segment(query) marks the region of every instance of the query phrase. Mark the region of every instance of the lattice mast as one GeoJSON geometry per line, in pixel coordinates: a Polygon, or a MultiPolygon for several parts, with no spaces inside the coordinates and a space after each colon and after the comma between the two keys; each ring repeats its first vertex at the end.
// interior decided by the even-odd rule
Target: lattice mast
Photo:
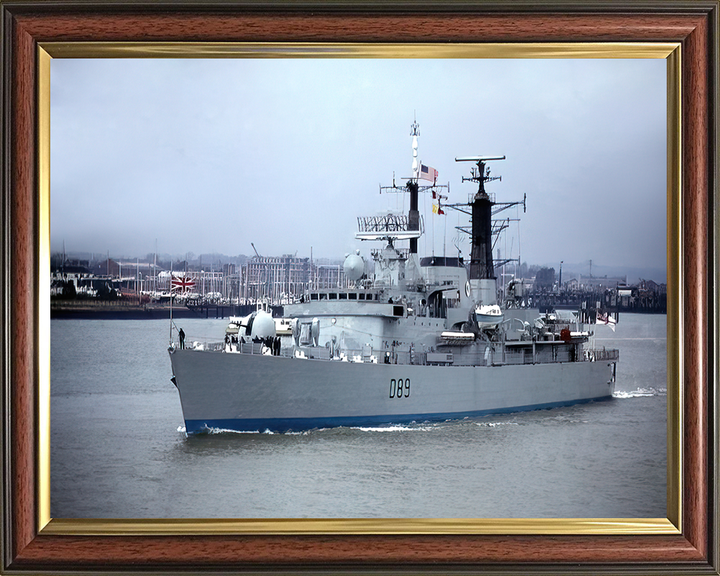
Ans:
{"type": "Polygon", "coordinates": [[[492,236],[492,216],[494,203],[485,189],[485,183],[502,178],[500,177],[490,177],[490,170],[486,165],[486,161],[503,160],[506,156],[477,157],[468,157],[456,158],[456,162],[467,161],[476,162],[476,167],[472,169],[471,176],[462,178],[463,182],[468,181],[477,182],[478,190],[473,198],[471,208],[471,255],[469,273],[469,280],[496,279],[494,268],[492,250],[493,245],[492,236]]]}
{"type": "MultiPolygon", "coordinates": [[[[409,193],[410,199],[410,206],[408,216],[408,229],[414,231],[420,231],[420,216],[418,206],[419,185],[418,183],[419,177],[418,144],[419,126],[415,118],[411,127],[412,145],[412,153],[413,157],[412,166],[412,178],[407,182],[406,187],[409,193]]],[[[410,254],[417,254],[418,250],[418,238],[411,238],[409,248],[410,254]]]]}
{"type": "MultiPolygon", "coordinates": [[[[425,185],[420,185],[419,180],[423,178],[429,180],[428,173],[432,172],[436,179],[437,173],[434,169],[423,166],[418,159],[418,147],[419,125],[415,119],[411,125],[412,149],[412,157],[411,176],[403,179],[407,183],[403,186],[397,186],[393,175],[393,186],[380,186],[380,193],[408,193],[410,198],[410,206],[406,217],[395,217],[396,221],[406,223],[404,235],[397,234],[393,239],[409,239],[409,254],[418,255],[418,238],[423,234],[423,225],[419,210],[419,194],[432,191],[434,199],[438,190],[445,190],[445,199],[449,190],[449,185],[438,184],[433,180],[433,184],[425,185]],[[425,171],[425,175],[421,177],[421,171],[425,171]]],[[[360,232],[370,232],[370,230],[363,230],[363,226],[367,224],[364,218],[361,224],[359,218],[360,232]]],[[[369,239],[367,234],[361,235],[357,237],[366,236],[361,239],[369,239]]],[[[386,220],[392,220],[389,216],[386,220]]]]}

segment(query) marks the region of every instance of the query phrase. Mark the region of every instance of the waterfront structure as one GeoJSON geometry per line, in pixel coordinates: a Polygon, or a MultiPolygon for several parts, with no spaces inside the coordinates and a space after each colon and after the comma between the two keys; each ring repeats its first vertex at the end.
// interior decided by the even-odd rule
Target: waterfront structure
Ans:
{"type": "Polygon", "coordinates": [[[51,270],[51,297],[66,297],[83,293],[93,294],[92,286],[88,286],[93,276],[92,272],[89,270],[87,261],[74,260],[68,260],[63,257],[51,270]]]}
{"type": "Polygon", "coordinates": [[[579,275],[578,282],[581,288],[586,291],[597,290],[597,289],[604,290],[617,288],[618,285],[627,285],[627,276],[610,277],[606,275],[605,276],[579,275]]]}
{"type": "Polygon", "coordinates": [[[347,286],[348,282],[341,263],[314,262],[309,258],[300,258],[289,254],[278,257],[267,257],[256,255],[250,259],[243,268],[241,298],[244,303],[253,303],[263,301],[281,305],[297,301],[309,288],[334,288],[347,286]]]}
{"type": "Polygon", "coordinates": [[[270,302],[278,303],[299,297],[307,287],[310,275],[310,267],[309,258],[299,258],[289,255],[285,255],[278,257],[272,257],[254,256],[247,262],[243,276],[243,297],[246,302],[255,302],[266,299],[270,302]]]}
{"type": "MultiPolygon", "coordinates": [[[[188,292],[194,301],[221,302],[228,304],[255,305],[259,302],[267,302],[274,306],[296,302],[308,290],[346,288],[352,285],[345,272],[342,263],[326,259],[309,259],[286,255],[279,257],[254,257],[245,264],[223,263],[208,270],[184,263],[175,263],[173,272],[153,263],[129,259],[104,258],[94,262],[54,254],[51,264],[51,296],[55,298],[104,298],[113,291],[122,291],[125,295],[140,294],[169,298],[172,276],[182,275],[193,281],[193,287],[188,292]]],[[[513,277],[498,289],[499,298],[507,308],[539,308],[543,310],[558,307],[575,310],[600,302],[602,306],[629,312],[665,312],[667,297],[665,284],[643,279],[632,285],[625,283],[626,277],[585,276],[569,278],[551,290],[536,288],[534,278],[525,279],[513,277]]],[[[383,249],[372,249],[371,256],[376,259],[383,249]]],[[[372,276],[372,262],[368,262],[367,277],[372,276]]]]}

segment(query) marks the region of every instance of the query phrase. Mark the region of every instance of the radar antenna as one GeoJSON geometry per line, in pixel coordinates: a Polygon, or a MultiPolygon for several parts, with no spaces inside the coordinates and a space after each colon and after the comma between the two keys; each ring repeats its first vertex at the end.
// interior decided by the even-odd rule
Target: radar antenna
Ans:
{"type": "Polygon", "coordinates": [[[462,177],[462,182],[470,181],[479,183],[478,194],[488,195],[485,190],[485,183],[496,180],[502,180],[502,176],[494,177],[490,177],[490,169],[484,164],[488,161],[503,160],[507,157],[503,156],[482,156],[460,157],[455,158],[456,162],[462,162],[467,161],[476,162],[476,167],[472,168],[470,177],[462,177]]]}

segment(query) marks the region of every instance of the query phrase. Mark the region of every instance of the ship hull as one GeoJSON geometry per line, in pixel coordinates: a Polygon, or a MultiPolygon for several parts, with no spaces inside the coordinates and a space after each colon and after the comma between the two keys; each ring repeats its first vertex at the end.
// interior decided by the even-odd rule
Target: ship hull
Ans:
{"type": "Polygon", "coordinates": [[[225,429],[243,431],[296,431],[335,426],[357,426],[441,420],[564,406],[612,397],[614,386],[611,363],[601,361],[492,366],[439,366],[360,363],[245,354],[220,353],[185,349],[172,351],[170,355],[176,385],[179,391],[187,434],[214,429],[225,429]]]}

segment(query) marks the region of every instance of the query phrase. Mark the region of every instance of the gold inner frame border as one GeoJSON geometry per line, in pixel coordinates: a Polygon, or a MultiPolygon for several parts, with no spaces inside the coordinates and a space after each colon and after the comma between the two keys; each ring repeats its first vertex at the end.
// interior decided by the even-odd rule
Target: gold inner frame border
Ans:
{"type": "Polygon", "coordinates": [[[38,433],[37,460],[38,528],[41,535],[188,535],[192,534],[257,535],[300,535],[415,534],[603,535],[681,534],[682,529],[682,411],[683,403],[682,300],[682,202],[681,43],[621,42],[459,44],[299,43],[74,42],[41,42],[38,46],[38,107],[37,148],[39,252],[37,337],[39,378],[37,399],[38,433]],[[667,59],[667,260],[668,270],[667,375],[668,430],[667,443],[667,518],[621,518],[415,519],[155,519],[148,520],[54,519],[50,516],[50,146],[50,78],[52,58],[425,58],[558,58],[667,59]]]}

